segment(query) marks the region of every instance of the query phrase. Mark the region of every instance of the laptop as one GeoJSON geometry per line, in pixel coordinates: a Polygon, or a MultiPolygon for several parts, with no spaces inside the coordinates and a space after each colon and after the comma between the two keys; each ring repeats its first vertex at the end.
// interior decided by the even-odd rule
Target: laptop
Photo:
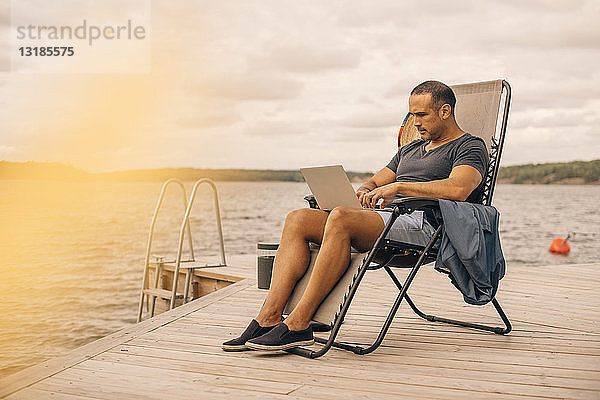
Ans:
{"type": "Polygon", "coordinates": [[[301,168],[299,169],[314,196],[319,206],[322,210],[331,210],[336,207],[341,206],[345,206],[355,208],[363,208],[360,203],[344,169],[341,165],[335,165],[331,166],[325,166],[301,168]]]}

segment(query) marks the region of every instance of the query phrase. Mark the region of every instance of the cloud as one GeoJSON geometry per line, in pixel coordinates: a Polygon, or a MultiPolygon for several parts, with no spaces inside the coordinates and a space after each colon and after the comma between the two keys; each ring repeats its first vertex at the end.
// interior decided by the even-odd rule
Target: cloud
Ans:
{"type": "Polygon", "coordinates": [[[511,125],[521,128],[535,127],[540,128],[565,129],[578,130],[582,128],[590,128],[600,126],[600,115],[593,110],[596,106],[593,102],[589,102],[585,107],[575,108],[568,107],[564,108],[546,106],[546,108],[540,107],[539,108],[517,109],[510,115],[511,125]]]}
{"type": "Polygon", "coordinates": [[[242,120],[240,114],[233,105],[224,103],[220,106],[216,104],[206,104],[202,107],[194,108],[190,107],[185,110],[180,110],[175,119],[171,118],[170,120],[175,132],[182,129],[187,131],[195,129],[199,131],[207,128],[222,127],[228,127],[242,120]]]}
{"type": "MultiPolygon", "coordinates": [[[[89,76],[89,82],[75,75],[4,75],[5,84],[0,87],[0,115],[4,144],[16,146],[24,158],[55,157],[96,170],[169,166],[294,168],[303,165],[338,162],[354,170],[376,170],[386,163],[394,152],[396,132],[407,110],[408,93],[416,84],[431,78],[454,84],[504,78],[512,84],[513,100],[504,160],[513,163],[598,158],[600,110],[600,47],[596,42],[600,32],[598,1],[509,1],[502,2],[413,0],[401,2],[379,0],[344,2],[258,0],[254,2],[184,0],[152,3],[152,73],[142,77],[89,76]],[[98,157],[66,154],[62,143],[89,142],[88,151],[99,145],[98,157]],[[88,125],[95,120],[111,131],[108,137],[88,125]],[[131,99],[121,107],[109,107],[117,96],[131,99]],[[101,94],[107,89],[118,90],[115,96],[101,94]]],[[[89,13],[104,16],[99,2],[89,13]]]]}
{"type": "Polygon", "coordinates": [[[399,120],[401,123],[403,118],[399,113],[394,111],[388,112],[365,112],[361,115],[354,115],[346,119],[339,121],[338,125],[341,126],[350,127],[359,129],[364,128],[370,129],[371,128],[386,128],[400,126],[399,120]]]}
{"type": "Polygon", "coordinates": [[[12,146],[0,145],[0,155],[5,155],[15,153],[17,149],[15,146],[12,146]]]}
{"type": "Polygon", "coordinates": [[[11,15],[10,10],[11,12],[10,4],[11,2],[7,0],[2,0],[4,1],[0,1],[0,29],[5,29],[9,28],[10,24],[10,17],[11,15]]]}
{"type": "Polygon", "coordinates": [[[242,131],[238,133],[243,136],[262,137],[267,139],[275,137],[288,138],[295,136],[304,135],[308,133],[300,126],[294,125],[293,121],[286,119],[262,119],[246,125],[242,131]]]}
{"type": "Polygon", "coordinates": [[[575,49],[598,49],[596,38],[600,35],[600,26],[595,22],[600,12],[600,3],[592,1],[575,1],[571,2],[545,1],[532,2],[528,4],[518,3],[498,3],[494,19],[488,12],[485,27],[473,38],[481,44],[505,45],[512,46],[525,50],[529,49],[534,51],[543,48],[553,50],[562,48],[575,49]]]}
{"type": "Polygon", "coordinates": [[[331,117],[321,122],[322,126],[345,128],[356,131],[356,135],[363,135],[358,131],[365,130],[397,130],[402,122],[407,111],[406,107],[398,107],[396,102],[385,102],[361,98],[350,104],[344,104],[336,114],[336,118],[331,117]]]}
{"type": "Polygon", "coordinates": [[[600,99],[600,85],[589,79],[581,79],[577,76],[564,75],[556,78],[520,79],[513,82],[514,90],[514,100],[520,109],[545,108],[553,107],[558,109],[563,108],[571,108],[578,109],[586,105],[591,101],[600,99]]]}
{"type": "Polygon", "coordinates": [[[365,28],[386,29],[390,26],[396,30],[409,30],[419,26],[426,25],[429,30],[441,18],[451,18],[469,13],[476,13],[483,8],[480,1],[441,2],[433,0],[409,0],[400,2],[380,0],[361,0],[353,2],[352,7],[335,7],[335,20],[341,26],[364,29],[365,28]]]}
{"type": "MultiPolygon", "coordinates": [[[[10,1],[0,1],[0,74],[10,71],[10,1]]],[[[0,87],[5,83],[0,80],[0,87]]]]}
{"type": "Polygon", "coordinates": [[[275,75],[261,74],[255,72],[245,75],[225,74],[213,76],[201,76],[202,81],[194,85],[193,91],[195,95],[207,98],[224,98],[238,101],[271,100],[290,99],[298,96],[302,90],[302,85],[299,81],[275,75]]]}
{"type": "Polygon", "coordinates": [[[287,44],[279,44],[270,50],[269,54],[255,61],[258,65],[269,68],[276,67],[289,72],[310,73],[315,73],[330,70],[355,68],[360,62],[360,50],[348,46],[344,47],[332,47],[316,46],[305,43],[297,43],[293,45],[287,44]]]}

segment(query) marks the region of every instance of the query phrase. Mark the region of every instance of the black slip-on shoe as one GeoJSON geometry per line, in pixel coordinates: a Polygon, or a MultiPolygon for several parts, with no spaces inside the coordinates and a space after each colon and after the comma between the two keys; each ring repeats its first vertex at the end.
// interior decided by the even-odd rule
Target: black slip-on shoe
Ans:
{"type": "Polygon", "coordinates": [[[312,327],[313,332],[327,332],[331,331],[332,327],[332,325],[328,325],[320,322],[315,321],[311,321],[310,324],[311,329],[312,327]]]}
{"type": "Polygon", "coordinates": [[[271,330],[263,335],[247,341],[246,346],[251,349],[256,350],[270,350],[268,351],[285,350],[300,346],[310,345],[314,344],[314,338],[312,329],[310,326],[306,329],[299,331],[292,331],[282,322],[276,326],[271,330]]]}
{"type": "Polygon", "coordinates": [[[247,350],[246,342],[250,339],[256,338],[263,335],[268,332],[272,330],[277,325],[268,327],[264,327],[260,326],[258,322],[253,319],[249,325],[243,333],[238,337],[231,340],[227,341],[222,344],[222,349],[225,351],[240,351],[247,350]]]}
{"type": "MultiPolygon", "coordinates": [[[[333,324],[329,325],[319,322],[312,320],[311,319],[310,324],[311,329],[312,327],[313,333],[322,332],[328,332],[332,330],[333,324]]],[[[282,317],[287,318],[288,315],[285,315],[282,317]]]]}

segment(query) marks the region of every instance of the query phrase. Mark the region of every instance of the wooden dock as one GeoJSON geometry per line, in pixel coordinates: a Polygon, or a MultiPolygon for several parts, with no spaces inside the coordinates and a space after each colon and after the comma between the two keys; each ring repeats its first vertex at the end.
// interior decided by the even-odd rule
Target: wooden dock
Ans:
{"type": "MultiPolygon", "coordinates": [[[[180,399],[185,398],[218,399],[360,399],[436,398],[451,399],[479,398],[492,399],[553,398],[600,399],[600,264],[508,267],[497,297],[514,325],[513,333],[503,336],[420,320],[403,304],[382,346],[372,354],[360,356],[333,348],[320,359],[311,360],[283,352],[272,354],[261,352],[225,353],[219,345],[243,330],[263,301],[266,292],[255,288],[253,257],[236,260],[241,267],[218,271],[248,278],[192,302],[77,349],[61,358],[53,359],[0,380],[0,399],[180,399]]],[[[385,302],[393,297],[395,287],[382,271],[369,272],[339,335],[339,340],[366,343],[374,339],[387,311],[385,302]]],[[[410,291],[414,301],[424,310],[436,315],[495,323],[492,306],[467,306],[445,276],[426,266],[417,277],[410,291]]]]}

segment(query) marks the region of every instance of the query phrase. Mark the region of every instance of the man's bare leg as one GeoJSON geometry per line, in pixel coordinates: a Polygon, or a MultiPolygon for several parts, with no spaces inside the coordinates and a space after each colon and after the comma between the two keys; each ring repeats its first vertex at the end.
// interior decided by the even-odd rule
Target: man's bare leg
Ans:
{"type": "Polygon", "coordinates": [[[291,212],[286,219],[279,247],[275,258],[271,286],[266,299],[258,315],[255,319],[263,327],[273,326],[281,322],[281,316],[286,303],[296,283],[304,275],[310,260],[309,242],[321,243],[329,214],[325,211],[313,209],[300,209],[291,212]]]}
{"type": "MultiPolygon", "coordinates": [[[[284,322],[290,330],[297,331],[307,328],[313,315],[322,301],[332,289],[346,270],[349,263],[351,246],[360,251],[367,251],[371,249],[384,227],[381,217],[373,211],[340,207],[333,210],[327,219],[320,249],[308,284],[304,294],[296,307],[284,322]]],[[[290,278],[286,284],[291,286],[280,287],[278,301],[283,301],[282,309],[293,288],[292,280],[290,278]]],[[[301,256],[301,262],[308,264],[309,254],[306,246],[301,256]]],[[[298,267],[296,272],[301,276],[306,268],[302,269],[298,267]]],[[[285,264],[287,268],[291,265],[296,268],[294,264],[285,264]]],[[[270,320],[273,324],[279,321],[270,320]]]]}

